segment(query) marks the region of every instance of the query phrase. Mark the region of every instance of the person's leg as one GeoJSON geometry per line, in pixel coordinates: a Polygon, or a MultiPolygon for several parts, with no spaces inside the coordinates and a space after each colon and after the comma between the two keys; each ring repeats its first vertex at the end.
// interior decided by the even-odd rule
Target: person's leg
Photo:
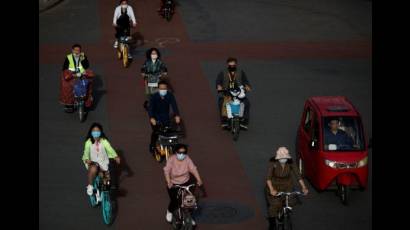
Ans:
{"type": "Polygon", "coordinates": [[[91,196],[93,193],[93,184],[92,186],[95,176],[96,178],[96,176],[98,172],[98,167],[95,165],[90,165],[88,171],[88,181],[87,190],[87,194],[91,196]]]}
{"type": "Polygon", "coordinates": [[[224,102],[224,95],[222,93],[218,93],[217,99],[218,107],[218,112],[220,119],[221,124],[222,124],[226,121],[224,117],[222,115],[222,109],[224,102]]]}
{"type": "Polygon", "coordinates": [[[152,131],[150,143],[149,149],[151,153],[154,153],[154,151],[157,139],[158,139],[157,126],[154,126],[151,124],[152,131]]]}

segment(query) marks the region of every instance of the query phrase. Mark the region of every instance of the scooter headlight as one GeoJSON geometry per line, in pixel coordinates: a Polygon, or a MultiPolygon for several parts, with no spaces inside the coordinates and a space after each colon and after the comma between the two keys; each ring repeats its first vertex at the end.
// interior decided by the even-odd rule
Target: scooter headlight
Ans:
{"type": "Polygon", "coordinates": [[[328,166],[332,168],[337,168],[337,165],[335,161],[325,160],[325,164],[328,166]]]}
{"type": "Polygon", "coordinates": [[[368,163],[368,157],[367,156],[361,160],[356,163],[358,163],[357,166],[358,168],[366,166],[368,163]]]}

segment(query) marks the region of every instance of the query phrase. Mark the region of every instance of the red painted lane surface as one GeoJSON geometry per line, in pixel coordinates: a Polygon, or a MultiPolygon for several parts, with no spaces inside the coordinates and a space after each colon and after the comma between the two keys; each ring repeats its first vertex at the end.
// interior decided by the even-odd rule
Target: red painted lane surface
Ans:
{"type": "MultiPolygon", "coordinates": [[[[147,152],[148,140],[150,129],[146,113],[141,107],[144,100],[143,88],[138,77],[139,68],[142,63],[143,59],[136,59],[129,69],[122,68],[120,62],[115,59],[115,53],[111,46],[113,38],[113,30],[110,19],[114,5],[112,1],[102,0],[100,4],[100,16],[108,12],[109,17],[102,18],[102,44],[107,44],[94,54],[91,48],[88,52],[104,60],[104,74],[107,91],[107,106],[110,129],[113,143],[123,151],[128,164],[134,172],[134,177],[126,178],[121,184],[121,188],[127,191],[127,195],[119,198],[119,211],[116,224],[117,229],[125,230],[130,229],[166,229],[170,227],[164,220],[165,211],[168,200],[161,166],[157,164],[147,152]]],[[[207,186],[209,199],[234,201],[248,206],[256,212],[254,218],[234,225],[214,225],[200,224],[199,229],[262,229],[267,225],[261,213],[237,154],[229,137],[219,129],[216,117],[216,106],[206,79],[202,74],[198,58],[187,58],[176,50],[170,53],[164,60],[168,65],[170,78],[176,91],[176,95],[188,133],[187,142],[191,147],[190,154],[197,165],[207,186]],[[197,103],[204,105],[198,107],[197,103]]],[[[156,1],[140,1],[133,5],[140,20],[138,30],[146,40],[154,40],[158,37],[178,37],[181,41],[181,45],[189,44],[189,40],[178,13],[169,24],[156,15],[155,11],[158,6],[156,1]]]]}

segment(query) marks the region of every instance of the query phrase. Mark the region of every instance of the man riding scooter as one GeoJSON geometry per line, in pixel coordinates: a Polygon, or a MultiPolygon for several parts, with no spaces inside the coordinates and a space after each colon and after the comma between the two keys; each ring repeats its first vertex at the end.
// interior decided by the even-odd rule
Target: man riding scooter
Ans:
{"type": "MultiPolygon", "coordinates": [[[[216,86],[218,93],[218,106],[220,113],[223,107],[224,101],[224,95],[223,90],[227,90],[232,89],[236,87],[242,87],[247,92],[251,91],[251,87],[246,75],[243,70],[237,68],[237,62],[238,62],[236,58],[231,57],[227,59],[227,69],[220,72],[217,77],[216,82],[216,86]]],[[[242,100],[245,107],[243,116],[243,120],[241,123],[246,130],[249,123],[249,117],[250,103],[247,97],[242,100]]],[[[226,128],[226,119],[222,115],[220,116],[221,122],[221,126],[226,128]]]]}

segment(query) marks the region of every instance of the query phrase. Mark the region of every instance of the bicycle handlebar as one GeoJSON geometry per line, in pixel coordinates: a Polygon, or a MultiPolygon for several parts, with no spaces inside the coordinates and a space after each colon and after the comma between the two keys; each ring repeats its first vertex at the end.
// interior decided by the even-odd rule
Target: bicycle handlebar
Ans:
{"type": "Polygon", "coordinates": [[[279,192],[274,196],[278,197],[283,196],[300,195],[303,195],[303,193],[299,191],[295,191],[293,192],[279,192]]]}

